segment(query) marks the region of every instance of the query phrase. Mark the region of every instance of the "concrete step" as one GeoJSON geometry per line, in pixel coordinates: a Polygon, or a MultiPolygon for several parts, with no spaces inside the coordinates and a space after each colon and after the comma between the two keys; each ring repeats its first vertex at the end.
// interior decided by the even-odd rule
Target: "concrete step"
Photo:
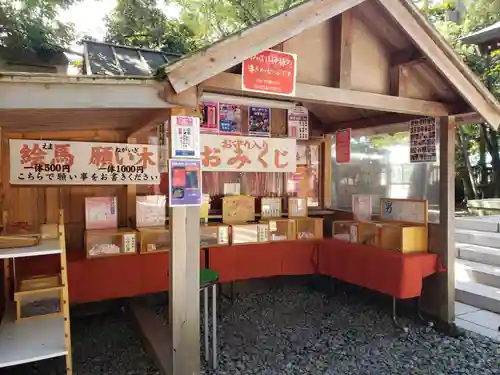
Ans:
{"type": "Polygon", "coordinates": [[[500,232],[500,215],[493,215],[492,216],[472,217],[464,217],[455,219],[455,225],[456,229],[460,229],[480,231],[485,232],[500,232]]]}
{"type": "Polygon", "coordinates": [[[485,285],[473,282],[455,281],[455,285],[456,301],[496,313],[500,313],[500,289],[485,285]]]}
{"type": "Polygon", "coordinates": [[[500,249],[485,246],[481,246],[462,243],[456,243],[456,251],[457,249],[456,257],[459,259],[500,267],[500,249]]]}
{"type": "Polygon", "coordinates": [[[465,229],[456,229],[455,238],[456,242],[496,248],[500,248],[500,233],[485,232],[481,231],[465,229]]]}
{"type": "Polygon", "coordinates": [[[463,282],[473,282],[497,288],[500,288],[500,267],[459,259],[457,259],[455,263],[455,280],[463,282]]]}

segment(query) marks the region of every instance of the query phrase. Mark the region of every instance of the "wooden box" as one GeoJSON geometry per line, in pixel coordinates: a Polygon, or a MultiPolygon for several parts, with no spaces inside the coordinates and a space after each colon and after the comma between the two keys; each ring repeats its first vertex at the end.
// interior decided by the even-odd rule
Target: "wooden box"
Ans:
{"type": "Polygon", "coordinates": [[[260,222],[268,225],[269,229],[269,241],[281,241],[294,240],[297,238],[296,229],[296,221],[292,219],[278,219],[274,220],[264,220],[260,222]]]}
{"type": "Polygon", "coordinates": [[[223,204],[222,202],[223,223],[230,224],[250,222],[255,220],[255,197],[247,196],[239,195],[241,196],[228,196],[222,198],[223,204]]]}
{"type": "Polygon", "coordinates": [[[170,230],[169,228],[161,227],[157,227],[155,228],[139,228],[140,253],[146,253],[157,252],[170,251],[172,247],[172,240],[170,230]]]}
{"type": "Polygon", "coordinates": [[[390,250],[396,250],[403,253],[428,252],[428,231],[427,226],[422,225],[420,226],[412,224],[392,223],[378,223],[379,239],[379,247],[390,250]]]}
{"type": "Polygon", "coordinates": [[[86,230],[84,239],[87,258],[91,258],[104,256],[128,254],[132,254],[137,252],[136,246],[137,240],[136,230],[128,228],[119,228],[115,229],[86,230]]]}
{"type": "Polygon", "coordinates": [[[346,242],[357,242],[358,230],[356,221],[333,221],[332,226],[332,237],[346,242]]]}
{"type": "Polygon", "coordinates": [[[37,276],[21,280],[16,285],[16,289],[14,293],[14,299],[16,306],[16,320],[22,320],[30,318],[52,316],[62,314],[63,296],[63,288],[60,275],[48,276],[37,276]]]}
{"type": "Polygon", "coordinates": [[[209,223],[200,225],[200,247],[209,247],[222,246],[229,245],[229,226],[224,224],[216,223],[209,223]]]}
{"type": "Polygon", "coordinates": [[[269,236],[268,225],[264,224],[253,223],[251,224],[235,224],[231,225],[231,244],[247,244],[265,242],[269,242],[269,236]]]}
{"type": "Polygon", "coordinates": [[[297,224],[297,239],[301,240],[312,239],[323,239],[323,218],[301,218],[296,220],[297,224]]]}

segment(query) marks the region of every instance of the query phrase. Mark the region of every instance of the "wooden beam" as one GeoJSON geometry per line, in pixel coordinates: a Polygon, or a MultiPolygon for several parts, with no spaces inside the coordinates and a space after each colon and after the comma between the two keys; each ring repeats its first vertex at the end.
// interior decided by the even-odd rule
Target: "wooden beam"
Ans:
{"type": "MultiPolygon", "coordinates": [[[[295,102],[314,103],[389,112],[408,114],[423,116],[441,116],[449,112],[447,107],[441,103],[412,99],[396,97],[385,95],[327,87],[300,83],[296,84],[296,96],[293,98],[295,102]]],[[[237,95],[247,95],[250,93],[242,91],[241,82],[241,76],[228,73],[222,73],[204,82],[203,89],[208,92],[229,93],[237,95]]],[[[260,97],[285,100],[290,101],[290,97],[278,95],[251,93],[252,97],[260,97]]]]}
{"type": "Polygon", "coordinates": [[[148,132],[155,128],[159,124],[169,119],[169,115],[170,113],[169,109],[164,109],[166,110],[161,110],[157,112],[148,120],[144,123],[142,123],[133,128],[127,138],[138,138],[139,135],[143,133],[148,132]]]}
{"type": "Polygon", "coordinates": [[[339,88],[347,89],[351,89],[352,57],[352,50],[353,28],[353,12],[349,11],[341,14],[340,46],[340,67],[339,88]]]}
{"type": "Polygon", "coordinates": [[[354,130],[360,129],[371,128],[375,128],[383,126],[403,123],[407,123],[411,120],[422,117],[423,116],[418,116],[399,114],[386,114],[380,116],[368,118],[363,118],[350,121],[341,122],[329,124],[327,127],[328,133],[333,133],[341,129],[350,128],[354,130]]]}
{"type": "Polygon", "coordinates": [[[167,80],[163,89],[158,93],[159,97],[171,106],[177,106],[191,108],[198,108],[201,91],[199,90],[199,86],[194,86],[178,94],[174,90],[169,82],[167,80]]]}
{"type": "Polygon", "coordinates": [[[460,93],[465,100],[479,113],[480,113],[491,126],[496,130],[500,125],[500,106],[493,96],[484,86],[465,64],[446,43],[438,33],[429,25],[427,20],[418,12],[414,6],[405,1],[405,5],[399,0],[378,0],[392,17],[400,24],[402,28],[414,41],[419,48],[433,63],[438,69],[460,93]]]}
{"type": "Polygon", "coordinates": [[[174,90],[179,93],[204,81],[226,70],[261,51],[276,45],[304,31],[350,9],[365,1],[363,0],[311,0],[271,18],[266,21],[227,38],[187,58],[180,60],[165,68],[167,76],[174,90]]]}
{"type": "Polygon", "coordinates": [[[421,52],[414,48],[410,48],[412,49],[398,51],[394,53],[392,53],[390,58],[391,66],[399,66],[403,65],[407,66],[410,65],[419,64],[426,61],[425,55],[424,57],[421,52]]]}

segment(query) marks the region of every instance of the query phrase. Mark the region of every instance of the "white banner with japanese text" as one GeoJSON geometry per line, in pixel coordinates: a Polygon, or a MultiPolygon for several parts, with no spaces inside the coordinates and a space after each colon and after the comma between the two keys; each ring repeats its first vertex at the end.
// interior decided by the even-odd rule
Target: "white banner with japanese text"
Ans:
{"type": "Polygon", "coordinates": [[[151,185],[160,183],[160,175],[158,169],[158,145],[87,142],[53,141],[14,139],[9,141],[10,149],[10,183],[18,185],[119,185],[132,184],[144,184],[151,185]]]}
{"type": "Polygon", "coordinates": [[[201,139],[201,149],[202,171],[230,171],[253,172],[296,172],[296,140],[287,138],[271,138],[202,134],[201,139]]]}

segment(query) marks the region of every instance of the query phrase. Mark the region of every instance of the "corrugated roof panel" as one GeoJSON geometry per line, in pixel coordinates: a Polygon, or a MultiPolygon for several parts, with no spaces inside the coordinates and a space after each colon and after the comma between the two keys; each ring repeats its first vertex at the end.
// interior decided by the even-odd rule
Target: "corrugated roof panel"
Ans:
{"type": "Polygon", "coordinates": [[[149,66],[146,61],[143,61],[140,55],[137,50],[132,49],[128,48],[114,47],[115,53],[120,65],[124,75],[143,76],[147,76],[151,75],[149,66]]]}
{"type": "Polygon", "coordinates": [[[111,47],[109,45],[93,43],[87,43],[87,49],[89,66],[92,72],[87,72],[87,74],[114,75],[122,75],[122,72],[116,61],[114,54],[111,47]]]}

